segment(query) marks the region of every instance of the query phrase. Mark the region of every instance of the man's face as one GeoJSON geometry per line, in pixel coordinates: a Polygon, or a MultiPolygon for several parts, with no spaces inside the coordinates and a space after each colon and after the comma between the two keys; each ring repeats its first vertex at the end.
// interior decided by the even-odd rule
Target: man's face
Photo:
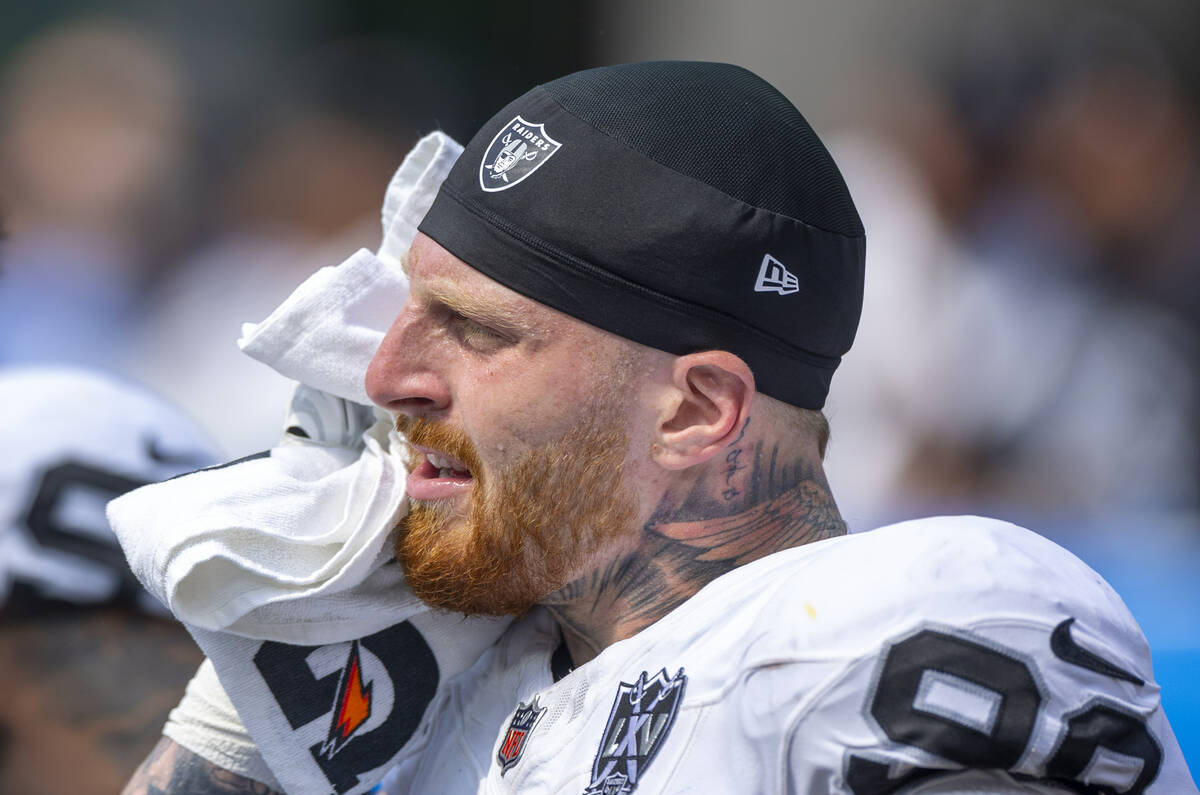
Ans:
{"type": "Polygon", "coordinates": [[[517,294],[475,271],[423,235],[418,235],[407,261],[413,292],[370,364],[367,391],[378,404],[398,413],[397,425],[413,446],[408,487],[412,507],[398,527],[396,550],[414,592],[431,604],[468,613],[519,614],[581,573],[601,556],[628,540],[637,517],[635,497],[627,488],[628,431],[633,405],[632,345],[517,294]]]}

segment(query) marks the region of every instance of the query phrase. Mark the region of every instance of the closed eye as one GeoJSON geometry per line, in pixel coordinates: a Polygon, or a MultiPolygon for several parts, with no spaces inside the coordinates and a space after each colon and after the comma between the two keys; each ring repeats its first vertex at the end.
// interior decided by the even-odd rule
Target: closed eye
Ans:
{"type": "Polygon", "coordinates": [[[477,352],[490,353],[515,344],[516,340],[506,333],[482,324],[452,310],[447,310],[447,324],[452,333],[467,347],[477,352]]]}

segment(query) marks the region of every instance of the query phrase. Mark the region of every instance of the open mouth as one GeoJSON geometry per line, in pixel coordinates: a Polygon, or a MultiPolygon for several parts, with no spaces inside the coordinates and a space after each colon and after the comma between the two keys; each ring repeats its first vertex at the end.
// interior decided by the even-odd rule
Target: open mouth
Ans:
{"type": "Polygon", "coordinates": [[[453,498],[471,489],[474,479],[472,473],[464,463],[442,452],[418,446],[416,450],[421,456],[417,465],[409,475],[406,484],[406,490],[410,497],[421,500],[440,500],[453,498]]]}
{"type": "Polygon", "coordinates": [[[472,476],[467,466],[450,457],[432,452],[425,452],[425,461],[433,468],[437,470],[437,477],[446,478],[454,477],[459,478],[468,478],[472,476]]]}

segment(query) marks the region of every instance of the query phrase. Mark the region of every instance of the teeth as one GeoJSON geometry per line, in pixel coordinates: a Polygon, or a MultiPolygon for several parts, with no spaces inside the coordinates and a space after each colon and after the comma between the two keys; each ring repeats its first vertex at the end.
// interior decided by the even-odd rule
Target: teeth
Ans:
{"type": "Polygon", "coordinates": [[[460,474],[466,470],[460,470],[456,469],[457,462],[443,456],[432,453],[426,453],[426,459],[439,471],[439,477],[454,477],[456,473],[460,474]]]}

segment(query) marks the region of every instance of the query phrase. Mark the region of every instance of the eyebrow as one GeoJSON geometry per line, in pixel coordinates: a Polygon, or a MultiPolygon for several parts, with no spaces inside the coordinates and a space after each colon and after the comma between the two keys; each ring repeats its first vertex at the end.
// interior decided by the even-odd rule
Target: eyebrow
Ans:
{"type": "Polygon", "coordinates": [[[540,329],[534,324],[517,319],[516,312],[486,299],[465,292],[449,291],[430,285],[422,285],[415,290],[427,301],[441,305],[462,316],[497,328],[502,331],[525,334],[540,334],[540,329]]]}

